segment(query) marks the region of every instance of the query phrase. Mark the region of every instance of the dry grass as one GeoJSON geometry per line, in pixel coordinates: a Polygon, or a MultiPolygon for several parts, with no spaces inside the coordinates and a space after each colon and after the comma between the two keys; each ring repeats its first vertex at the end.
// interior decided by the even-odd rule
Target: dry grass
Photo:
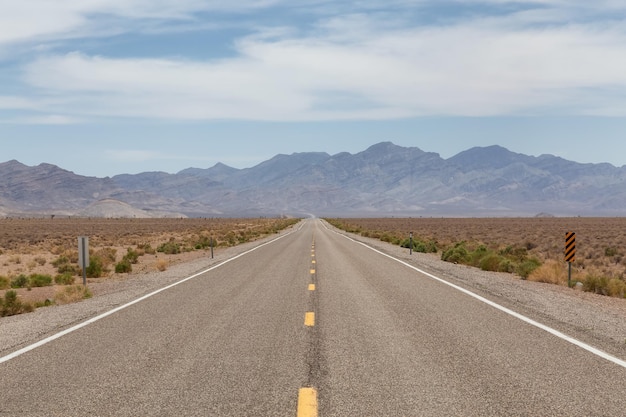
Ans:
{"type": "Polygon", "coordinates": [[[162,272],[166,270],[169,266],[169,262],[165,259],[158,259],[155,265],[157,270],[162,272]]]}
{"type": "Polygon", "coordinates": [[[563,262],[558,262],[553,260],[549,260],[531,273],[527,279],[530,281],[547,283],[561,285],[567,285],[568,279],[568,273],[567,268],[564,268],[563,262]]]}
{"type": "Polygon", "coordinates": [[[71,285],[69,286],[65,286],[58,289],[57,290],[54,296],[54,300],[56,304],[67,304],[83,300],[84,299],[91,298],[92,294],[90,290],[86,286],[78,285],[71,285]]]}

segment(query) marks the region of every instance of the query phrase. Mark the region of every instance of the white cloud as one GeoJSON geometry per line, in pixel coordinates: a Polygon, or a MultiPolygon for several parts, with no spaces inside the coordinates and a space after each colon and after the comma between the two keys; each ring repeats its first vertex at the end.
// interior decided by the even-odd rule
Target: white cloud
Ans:
{"type": "MultiPolygon", "coordinates": [[[[401,13],[383,12],[390,18],[382,20],[365,12],[334,16],[319,21],[306,36],[286,26],[270,28],[236,41],[237,57],[218,60],[113,58],[79,53],[42,55],[25,66],[23,79],[41,98],[0,97],[0,108],[35,108],[40,111],[77,117],[105,116],[203,120],[228,119],[285,120],[381,119],[433,115],[477,116],[548,113],[626,115],[623,95],[613,93],[626,88],[626,27],[624,21],[583,19],[589,3],[555,0],[528,2],[541,5],[542,10],[529,8],[507,14],[477,14],[438,25],[408,25],[401,13]]],[[[194,12],[212,10],[244,11],[275,5],[281,1],[200,1],[98,0],[80,1],[60,0],[52,14],[54,22],[14,36],[38,36],[44,34],[93,30],[92,13],[102,13],[131,19],[192,19],[194,12]]],[[[346,2],[308,1],[308,7],[338,7],[346,2]]],[[[26,19],[28,14],[20,1],[7,14],[26,19]]],[[[381,1],[359,2],[359,11],[383,6],[381,1]]],[[[398,0],[392,3],[398,8],[430,2],[398,0]]],[[[619,2],[607,0],[600,3],[609,10],[624,8],[619,2]]],[[[46,9],[47,1],[30,1],[29,5],[46,9]]],[[[0,43],[9,36],[0,28],[0,43]]],[[[493,0],[496,5],[520,2],[493,0]]]]}
{"type": "Polygon", "coordinates": [[[582,24],[553,27],[525,28],[504,32],[492,21],[477,20],[449,26],[392,29],[382,28],[366,19],[350,17],[341,24],[336,18],[324,36],[268,38],[249,37],[238,42],[239,57],[205,62],[161,59],[116,59],[88,56],[78,53],[41,58],[27,66],[25,78],[29,84],[50,93],[71,97],[63,109],[72,114],[190,119],[304,120],[355,118],[389,118],[438,114],[474,116],[507,114],[552,108],[556,111],[564,106],[577,113],[598,112],[597,102],[592,110],[585,107],[585,100],[572,104],[571,98],[582,98],[581,90],[598,101],[607,100],[601,107],[612,113],[624,107],[619,96],[604,94],[603,90],[611,86],[626,86],[626,32],[620,22],[600,28],[582,24]]]}

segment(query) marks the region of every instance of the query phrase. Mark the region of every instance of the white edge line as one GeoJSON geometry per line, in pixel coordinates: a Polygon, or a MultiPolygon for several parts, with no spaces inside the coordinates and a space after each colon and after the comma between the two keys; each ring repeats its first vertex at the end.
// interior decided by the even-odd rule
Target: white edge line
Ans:
{"type": "Polygon", "coordinates": [[[155,295],[220,267],[226,264],[252,252],[262,247],[275,242],[287,236],[300,230],[302,228],[302,224],[299,228],[262,244],[237,255],[207,269],[175,282],[138,298],[92,318],[78,324],[25,347],[0,358],[0,364],[6,362],[35,349],[49,343],[66,335],[96,322],[100,320],[135,304],[145,300],[155,295]]]}
{"type": "Polygon", "coordinates": [[[329,230],[343,237],[406,266],[430,278],[453,288],[488,305],[531,325],[547,332],[604,359],[624,368],[626,368],[626,361],[618,358],[590,345],[578,340],[559,331],[529,318],[481,296],[420,269],[412,265],[376,249],[362,242],[356,240],[346,235],[337,232],[325,226],[329,230]]]}

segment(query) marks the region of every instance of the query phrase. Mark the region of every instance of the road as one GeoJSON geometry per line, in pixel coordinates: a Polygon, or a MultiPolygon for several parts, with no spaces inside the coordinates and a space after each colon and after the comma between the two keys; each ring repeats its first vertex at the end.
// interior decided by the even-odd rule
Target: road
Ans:
{"type": "Polygon", "coordinates": [[[310,219],[294,232],[242,256],[0,364],[0,416],[460,416],[512,415],[517,416],[622,416],[626,411],[626,369],[399,263],[328,229],[321,220],[310,219]]]}

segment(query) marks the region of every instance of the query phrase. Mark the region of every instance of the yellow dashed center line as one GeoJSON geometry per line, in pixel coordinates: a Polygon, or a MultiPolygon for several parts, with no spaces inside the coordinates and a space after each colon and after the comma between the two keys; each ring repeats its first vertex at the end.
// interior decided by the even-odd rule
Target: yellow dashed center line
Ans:
{"type": "Polygon", "coordinates": [[[305,323],[304,321],[305,326],[309,327],[313,327],[315,324],[315,313],[313,312],[306,312],[305,315],[305,323]]]}
{"type": "Polygon", "coordinates": [[[297,417],[317,417],[318,413],[317,394],[316,390],[312,388],[301,388],[299,391],[297,413],[297,417]]]}
{"type": "Polygon", "coordinates": [[[314,260],[312,260],[312,264],[316,264],[316,261],[314,260]]]}
{"type": "Polygon", "coordinates": [[[315,291],[315,284],[309,284],[308,289],[310,291],[315,291]]]}
{"type": "Polygon", "coordinates": [[[311,269],[310,272],[311,274],[315,274],[316,270],[315,269],[311,269]]]}

